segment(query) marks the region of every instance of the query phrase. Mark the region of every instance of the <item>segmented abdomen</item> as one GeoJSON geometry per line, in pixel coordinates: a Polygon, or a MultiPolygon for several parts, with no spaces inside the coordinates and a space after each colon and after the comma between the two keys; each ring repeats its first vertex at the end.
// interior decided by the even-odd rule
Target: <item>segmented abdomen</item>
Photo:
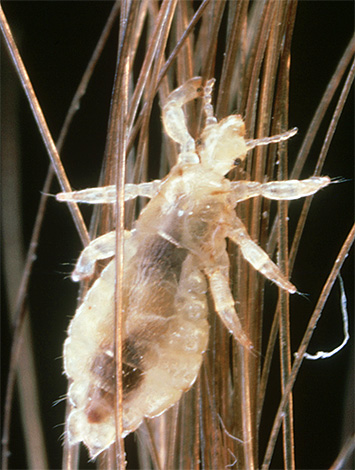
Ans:
{"type": "MultiPolygon", "coordinates": [[[[139,242],[134,235],[126,241],[125,252],[130,253],[124,269],[123,313],[124,317],[123,348],[123,417],[124,435],[134,431],[146,416],[151,418],[160,414],[178,401],[182,393],[190,388],[197,376],[208,341],[208,332],[206,294],[206,282],[192,255],[157,235],[152,235],[139,242]]],[[[107,266],[88,292],[70,325],[68,338],[65,343],[65,372],[73,380],[68,393],[73,406],[69,419],[68,432],[71,443],[82,441],[88,446],[91,456],[95,457],[115,440],[114,406],[115,380],[115,363],[113,354],[114,330],[114,293],[115,263],[113,259],[107,266]]]]}

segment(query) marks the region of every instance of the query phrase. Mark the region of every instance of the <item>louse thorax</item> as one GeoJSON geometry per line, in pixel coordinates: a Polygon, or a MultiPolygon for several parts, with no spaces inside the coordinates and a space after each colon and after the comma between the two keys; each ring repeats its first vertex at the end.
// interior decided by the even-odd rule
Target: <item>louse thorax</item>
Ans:
{"type": "MultiPolygon", "coordinates": [[[[185,165],[178,164],[171,171],[168,178],[164,182],[159,193],[150,203],[139,219],[136,226],[139,233],[146,234],[151,231],[178,247],[189,251],[198,257],[205,258],[205,251],[225,250],[225,236],[224,231],[227,221],[233,217],[234,205],[229,201],[230,187],[230,181],[222,176],[211,168],[204,168],[200,165],[189,164],[185,165]],[[156,222],[152,226],[152,220],[156,222]]],[[[173,259],[179,251],[175,249],[168,257],[173,259]]],[[[142,240],[139,244],[143,245],[146,241],[142,240]]]]}
{"type": "Polygon", "coordinates": [[[222,176],[227,174],[235,165],[236,160],[244,160],[247,153],[247,146],[244,138],[245,134],[245,125],[240,115],[233,115],[225,118],[219,122],[207,125],[201,135],[201,142],[197,149],[201,160],[202,165],[212,168],[222,176]]]}

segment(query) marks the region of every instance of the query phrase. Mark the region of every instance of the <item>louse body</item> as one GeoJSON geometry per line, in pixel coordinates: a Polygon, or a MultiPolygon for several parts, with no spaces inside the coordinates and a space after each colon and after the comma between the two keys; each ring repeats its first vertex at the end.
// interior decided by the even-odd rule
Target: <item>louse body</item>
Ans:
{"type": "MultiPolygon", "coordinates": [[[[176,403],[196,380],[208,342],[207,301],[206,292],[209,287],[216,312],[237,341],[248,349],[251,345],[239,322],[229,285],[229,260],[226,250],[226,237],[235,242],[245,258],[261,273],[284,289],[292,293],[297,291],[262,249],[252,241],[235,212],[236,203],[252,197],[263,196],[272,199],[295,199],[312,194],[331,183],[329,177],[314,177],[307,180],[261,183],[246,181],[231,182],[224,176],[247,155],[248,148],[288,139],[295,131],[264,139],[248,141],[244,139],[244,124],[240,116],[230,116],[217,123],[211,105],[212,79],[203,88],[201,78],[195,77],[171,93],[163,109],[163,121],[167,134],[182,146],[178,161],[164,180],[138,185],[126,185],[126,199],[147,195],[151,200],[139,217],[133,230],[125,233],[124,256],[123,317],[123,417],[124,435],[134,431],[144,418],[157,416],[176,403]],[[184,103],[203,96],[206,122],[197,145],[188,132],[182,108],[184,103]]],[[[91,287],[71,322],[64,348],[64,368],[71,382],[68,395],[73,407],[69,417],[69,443],[84,441],[93,459],[115,441],[114,404],[115,383],[114,338],[114,304],[115,264],[112,260],[91,287]]],[[[78,280],[91,275],[97,259],[114,256],[115,234],[111,232],[95,240],[83,251],[73,274],[73,279],[78,280]]],[[[91,203],[111,203],[115,201],[115,187],[105,187],[57,195],[58,201],[73,200],[91,203]]]]}
{"type": "MultiPolygon", "coordinates": [[[[124,261],[125,284],[123,293],[124,301],[123,382],[123,426],[126,434],[136,429],[144,417],[154,417],[178,401],[182,393],[190,388],[197,376],[208,341],[208,332],[206,296],[206,281],[186,249],[177,247],[158,235],[151,223],[151,213],[148,209],[141,217],[134,231],[127,235],[125,242],[124,261]]],[[[115,365],[113,354],[114,294],[115,264],[112,260],[91,288],[71,323],[64,348],[65,372],[73,381],[68,396],[78,409],[72,411],[69,420],[69,430],[72,440],[83,439],[93,457],[111,444],[115,438],[114,407],[115,365]]],[[[179,221],[176,209],[169,215],[179,221]]],[[[155,208],[160,212],[158,196],[155,208]]]]}

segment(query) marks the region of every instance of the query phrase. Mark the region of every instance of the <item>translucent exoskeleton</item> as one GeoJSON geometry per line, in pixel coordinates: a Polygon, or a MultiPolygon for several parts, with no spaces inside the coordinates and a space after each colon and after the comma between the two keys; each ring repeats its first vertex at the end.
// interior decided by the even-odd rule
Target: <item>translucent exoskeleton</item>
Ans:
{"type": "MultiPolygon", "coordinates": [[[[141,196],[152,198],[139,217],[132,231],[125,233],[123,304],[124,325],[123,358],[123,417],[124,435],[134,431],[145,417],[151,418],[157,416],[176,403],[196,380],[208,341],[207,302],[206,293],[209,288],[217,314],[238,343],[248,349],[252,346],[240,323],[229,284],[229,260],[226,250],[226,238],[237,244],[245,259],[258,271],[282,288],[294,293],[296,289],[267,255],[250,237],[235,211],[238,202],[257,196],[278,200],[296,199],[313,194],[330,183],[330,177],[313,177],[302,181],[294,180],[263,183],[247,181],[231,181],[224,176],[246,157],[248,150],[256,146],[285,140],[295,134],[295,129],[276,136],[255,140],[246,140],[243,119],[237,115],[231,115],[218,122],[213,115],[211,96],[214,79],[203,86],[201,77],[194,77],[170,94],[163,109],[163,124],[168,135],[182,147],[177,163],[163,180],[136,185],[126,184],[125,200],[141,196]],[[186,103],[200,96],[204,102],[205,126],[196,143],[188,131],[182,107],[186,103]]],[[[115,264],[113,259],[89,290],[71,322],[64,348],[64,368],[71,383],[68,395],[73,407],[69,417],[68,433],[70,443],[83,441],[89,449],[91,457],[95,457],[115,441],[114,409],[115,369],[113,341],[115,264]]],[[[94,240],[83,250],[72,276],[75,281],[93,275],[96,260],[112,257],[115,253],[115,231],[94,240]]],[[[93,203],[114,203],[116,198],[115,186],[58,194],[57,200],[93,203]]]]}

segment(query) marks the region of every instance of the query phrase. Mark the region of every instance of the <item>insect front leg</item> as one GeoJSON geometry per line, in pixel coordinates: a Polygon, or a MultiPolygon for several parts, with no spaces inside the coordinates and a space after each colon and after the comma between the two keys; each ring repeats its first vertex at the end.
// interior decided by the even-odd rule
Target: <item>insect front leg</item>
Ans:
{"type": "MultiPolygon", "coordinates": [[[[76,202],[92,204],[112,204],[116,202],[116,185],[104,186],[106,187],[91,188],[79,191],[60,193],[56,195],[56,199],[61,202],[76,202]]],[[[125,184],[125,201],[133,199],[137,197],[145,197],[152,198],[158,191],[162,180],[152,180],[154,181],[137,184],[125,184]]]]}
{"type": "Polygon", "coordinates": [[[262,184],[263,183],[248,181],[237,181],[231,183],[232,190],[231,195],[233,202],[236,204],[241,201],[258,196],[262,196],[274,200],[293,200],[312,195],[332,182],[329,177],[312,177],[305,180],[291,180],[270,182],[262,184]]]}
{"type": "MultiPolygon", "coordinates": [[[[93,240],[82,252],[76,264],[76,267],[71,276],[73,281],[79,281],[94,274],[95,262],[101,259],[106,259],[115,255],[116,235],[116,231],[111,231],[93,240]]],[[[125,230],[124,235],[126,241],[131,236],[131,232],[125,230]]]]}
{"type": "Polygon", "coordinates": [[[236,215],[233,227],[227,232],[226,236],[239,246],[245,259],[259,272],[282,288],[292,293],[298,292],[296,288],[292,283],[290,283],[276,264],[272,261],[265,251],[254,242],[249,235],[245,227],[238,217],[236,215]]]}
{"type": "Polygon", "coordinates": [[[169,94],[165,105],[162,110],[162,118],[164,126],[166,132],[173,140],[181,145],[181,151],[179,155],[179,162],[184,163],[199,163],[199,159],[195,147],[195,141],[189,133],[187,128],[186,121],[183,109],[182,110],[183,105],[203,95],[204,91],[203,87],[201,86],[202,82],[201,77],[194,77],[169,94]]]}

